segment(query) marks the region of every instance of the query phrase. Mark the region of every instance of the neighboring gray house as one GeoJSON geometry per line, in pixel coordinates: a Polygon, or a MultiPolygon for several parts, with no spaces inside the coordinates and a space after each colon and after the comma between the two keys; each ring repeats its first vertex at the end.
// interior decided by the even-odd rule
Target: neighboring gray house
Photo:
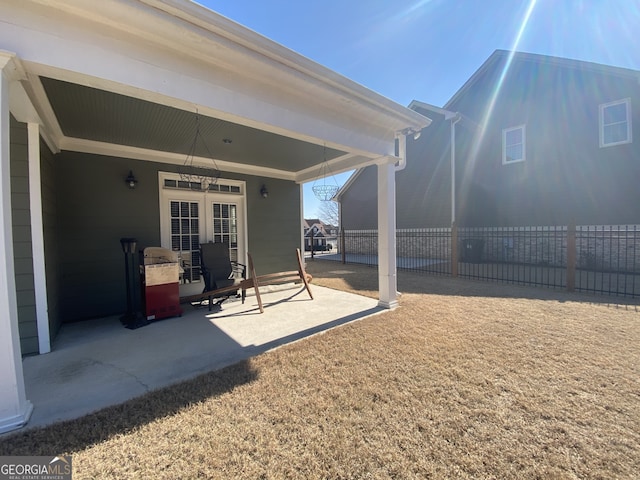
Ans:
{"type": "MultiPolygon", "coordinates": [[[[417,140],[407,139],[407,167],[396,174],[397,228],[449,226],[454,218],[459,226],[515,226],[566,225],[572,222],[583,225],[640,224],[640,190],[637,185],[640,172],[640,71],[560,58],[499,50],[492,54],[442,109],[417,101],[412,102],[411,108],[434,119],[432,124],[417,140]],[[453,129],[455,150],[450,150],[453,129]],[[454,170],[455,182],[450,182],[454,170]]],[[[342,228],[351,229],[376,229],[376,216],[370,205],[376,205],[375,170],[367,167],[356,172],[339,193],[342,228]]]]}
{"type": "MultiPolygon", "coordinates": [[[[52,340],[63,323],[119,314],[126,310],[124,259],[119,239],[135,236],[138,248],[164,246],[191,260],[190,281],[180,285],[182,295],[203,290],[195,254],[200,243],[215,240],[228,242],[238,260],[245,262],[250,251],[260,274],[289,269],[293,250],[302,246],[301,185],[320,177],[325,161],[335,173],[375,164],[383,182],[389,182],[399,158],[395,154],[395,140],[427,126],[430,120],[373,92],[193,2],[185,0],[106,0],[101,2],[9,0],[0,4],[0,321],[0,433],[19,427],[28,420],[32,407],[25,395],[21,355],[49,352],[52,340]],[[187,170],[194,174],[190,180],[181,175],[187,170]],[[208,187],[210,178],[220,176],[208,187]]],[[[391,308],[397,304],[393,247],[378,252],[389,271],[380,275],[380,305],[391,308]]],[[[395,196],[384,194],[379,204],[382,218],[393,216],[395,196]]]]}
{"type": "MultiPolygon", "coordinates": [[[[451,159],[450,140],[453,121],[457,121],[455,129],[473,129],[475,125],[469,119],[457,117],[455,113],[434,106],[419,102],[413,102],[409,108],[417,109],[432,120],[431,125],[421,133],[418,139],[408,138],[406,144],[407,165],[396,173],[396,182],[397,228],[436,227],[451,226],[451,159]]],[[[341,205],[340,216],[341,227],[346,230],[377,229],[377,208],[376,169],[368,167],[354,172],[337,194],[336,199],[341,205]]]]}

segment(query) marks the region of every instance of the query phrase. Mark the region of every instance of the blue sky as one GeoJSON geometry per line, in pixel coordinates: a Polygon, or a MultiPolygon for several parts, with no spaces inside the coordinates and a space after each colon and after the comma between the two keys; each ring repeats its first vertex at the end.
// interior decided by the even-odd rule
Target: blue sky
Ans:
{"type": "MultiPolygon", "coordinates": [[[[414,99],[440,106],[447,101],[496,49],[507,49],[583,60],[640,70],[640,50],[637,46],[640,28],[640,0],[198,0],[203,5],[405,106],[414,99]]],[[[318,204],[307,183],[304,188],[304,213],[306,218],[317,217],[318,204]]],[[[336,183],[342,185],[349,175],[335,176],[336,183]]]]}

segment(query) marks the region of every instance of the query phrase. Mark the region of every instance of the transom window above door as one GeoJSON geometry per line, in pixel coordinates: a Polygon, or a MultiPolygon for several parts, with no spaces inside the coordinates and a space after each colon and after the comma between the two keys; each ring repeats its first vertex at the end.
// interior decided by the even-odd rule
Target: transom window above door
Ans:
{"type": "MultiPolygon", "coordinates": [[[[165,178],[163,181],[163,188],[180,189],[198,191],[203,191],[201,182],[186,181],[174,178],[165,178]]],[[[216,183],[208,184],[206,191],[211,192],[233,193],[238,194],[242,194],[242,187],[238,184],[216,183]]]]}

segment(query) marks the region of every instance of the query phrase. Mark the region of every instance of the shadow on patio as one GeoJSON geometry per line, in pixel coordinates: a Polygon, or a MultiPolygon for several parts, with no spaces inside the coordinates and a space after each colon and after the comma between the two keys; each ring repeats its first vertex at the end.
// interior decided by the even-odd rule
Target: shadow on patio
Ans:
{"type": "Polygon", "coordinates": [[[249,358],[274,348],[381,311],[374,299],[312,285],[315,301],[297,287],[285,289],[265,290],[263,294],[265,313],[260,315],[255,296],[249,296],[243,306],[239,300],[225,302],[222,312],[209,312],[206,307],[194,308],[186,305],[184,316],[158,321],[136,330],[124,329],[117,316],[64,325],[49,354],[25,358],[23,363],[27,397],[34,405],[34,412],[27,429],[76,418],[96,411],[85,420],[101,427],[87,430],[87,438],[65,440],[64,449],[72,449],[134,428],[151,420],[177,412],[183,407],[223,393],[259,377],[259,372],[252,369],[249,358]],[[103,425],[100,419],[106,407],[121,410],[119,425],[103,425]],[[136,401],[119,404],[138,396],[136,401]],[[151,395],[144,394],[159,389],[163,389],[151,395]]]}

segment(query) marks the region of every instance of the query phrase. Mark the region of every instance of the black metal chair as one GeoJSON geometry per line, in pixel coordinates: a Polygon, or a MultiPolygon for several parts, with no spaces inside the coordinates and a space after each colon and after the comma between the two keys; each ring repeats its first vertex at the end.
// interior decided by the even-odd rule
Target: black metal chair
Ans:
{"type": "MultiPolygon", "coordinates": [[[[239,283],[246,278],[246,266],[230,259],[229,248],[227,244],[223,243],[206,243],[200,245],[201,261],[201,270],[205,285],[203,292],[212,292],[208,298],[209,312],[215,305],[216,309],[222,309],[221,304],[230,297],[238,297],[239,283]],[[215,290],[224,290],[217,295],[215,290]],[[238,285],[238,289],[232,289],[233,285],[238,285]],[[219,300],[214,302],[214,298],[219,300]]],[[[245,293],[243,289],[243,298],[245,293]]]]}

